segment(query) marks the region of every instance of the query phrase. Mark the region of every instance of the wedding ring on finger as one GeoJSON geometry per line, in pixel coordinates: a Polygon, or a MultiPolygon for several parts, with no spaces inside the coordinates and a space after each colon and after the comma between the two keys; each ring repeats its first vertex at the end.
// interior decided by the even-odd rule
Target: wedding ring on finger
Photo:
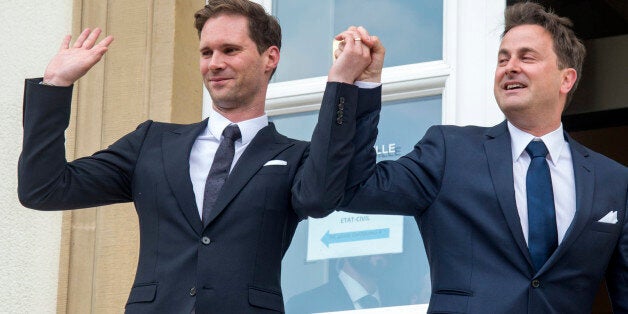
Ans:
{"type": "Polygon", "coordinates": [[[361,38],[359,37],[355,37],[354,40],[356,42],[360,42],[361,40],[361,38]]]}

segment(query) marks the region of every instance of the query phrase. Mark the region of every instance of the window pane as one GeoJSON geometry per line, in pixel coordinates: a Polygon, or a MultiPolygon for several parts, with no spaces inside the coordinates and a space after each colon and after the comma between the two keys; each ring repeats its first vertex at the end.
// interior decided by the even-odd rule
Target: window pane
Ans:
{"type": "MultiPolygon", "coordinates": [[[[324,219],[310,219],[299,224],[291,245],[283,260],[282,284],[287,314],[337,311],[355,309],[338,274],[348,265],[363,276],[373,279],[377,286],[380,307],[393,306],[410,306],[414,304],[425,304],[429,301],[430,293],[429,269],[422,241],[416,223],[412,217],[373,215],[361,215],[337,212],[324,219]],[[373,262],[380,267],[369,267],[373,262]]],[[[383,105],[376,145],[378,155],[377,160],[396,159],[410,152],[429,126],[441,123],[441,96],[435,96],[387,103],[383,105]]],[[[271,117],[279,132],[296,139],[309,140],[317,119],[317,111],[271,117]]]]}
{"type": "Polygon", "coordinates": [[[386,67],[438,60],[442,59],[443,33],[443,1],[429,0],[327,0],[318,1],[305,0],[275,0],[273,10],[282,25],[283,38],[281,60],[275,78],[276,82],[326,75],[332,62],[332,37],[352,25],[365,26],[370,33],[379,36],[387,49],[385,63],[386,67]]]}
{"type": "Polygon", "coordinates": [[[332,11],[332,1],[328,0],[274,0],[273,5],[273,13],[279,19],[282,29],[282,45],[280,62],[273,79],[274,82],[278,82],[327,75],[332,59],[331,51],[333,34],[332,11]]]}

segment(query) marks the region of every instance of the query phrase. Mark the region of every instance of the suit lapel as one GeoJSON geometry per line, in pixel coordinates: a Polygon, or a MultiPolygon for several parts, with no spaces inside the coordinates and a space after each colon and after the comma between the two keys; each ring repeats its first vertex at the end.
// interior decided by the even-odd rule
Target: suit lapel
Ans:
{"type": "Polygon", "coordinates": [[[185,217],[194,230],[200,235],[203,227],[198,211],[192,184],[189,174],[189,158],[192,147],[198,135],[204,130],[207,125],[207,119],[203,121],[195,124],[187,125],[173,131],[164,133],[162,140],[163,150],[162,149],[166,177],[176,199],[185,217]]]}
{"type": "Polygon", "coordinates": [[[572,159],[574,171],[574,177],[576,189],[576,211],[572,222],[566,232],[565,236],[555,252],[550,258],[546,264],[541,270],[545,269],[554,263],[563,255],[579,236],[586,225],[590,217],[593,203],[594,177],[594,167],[588,158],[589,154],[585,148],[565,134],[565,137],[569,143],[572,159]]]}
{"type": "Polygon", "coordinates": [[[287,138],[279,134],[271,122],[269,125],[260,130],[251,142],[237,162],[222,188],[214,206],[210,214],[208,225],[219,215],[239,192],[266,162],[286,149],[293,145],[287,138]]]}
{"type": "Polygon", "coordinates": [[[498,200],[505,218],[518,247],[530,265],[532,264],[526,242],[523,233],[520,220],[517,209],[515,198],[513,172],[513,164],[511,148],[511,141],[506,122],[505,121],[488,130],[486,134],[488,138],[484,144],[485,149],[489,165],[489,169],[498,200]]]}

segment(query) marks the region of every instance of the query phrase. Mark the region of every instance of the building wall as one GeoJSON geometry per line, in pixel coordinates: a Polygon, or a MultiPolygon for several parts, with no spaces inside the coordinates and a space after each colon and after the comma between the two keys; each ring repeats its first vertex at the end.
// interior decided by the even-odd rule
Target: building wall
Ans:
{"type": "Polygon", "coordinates": [[[24,78],[42,76],[49,59],[56,53],[64,35],[70,32],[72,16],[72,0],[38,1],[9,0],[0,2],[0,20],[4,28],[0,35],[0,89],[0,103],[2,110],[0,117],[0,143],[3,148],[0,152],[0,171],[3,175],[0,181],[0,251],[0,313],[52,313],[56,312],[59,263],[59,254],[62,214],[58,212],[38,212],[22,207],[17,198],[17,163],[21,147],[22,130],[21,126],[23,85],[24,78]]]}
{"type": "MultiPolygon", "coordinates": [[[[77,34],[85,27],[102,27],[104,34],[113,35],[115,39],[104,58],[76,83],[70,125],[66,133],[66,147],[68,159],[89,155],[108,146],[147,119],[169,122],[187,123],[198,121],[201,113],[201,85],[198,70],[198,35],[192,24],[192,15],[202,4],[202,0],[157,1],[153,0],[123,1],[73,0],[72,33],[77,34]]],[[[57,312],[62,313],[122,313],[124,308],[137,266],[139,235],[137,216],[131,203],[126,203],[74,211],[67,211],[63,216],[59,269],[59,286],[57,312]]]]}
{"type": "Polygon", "coordinates": [[[567,114],[574,114],[607,110],[619,109],[628,107],[628,89],[625,88],[626,84],[626,75],[625,70],[628,66],[628,34],[616,36],[594,39],[585,41],[585,45],[587,50],[587,55],[583,67],[582,80],[577,89],[572,102],[567,110],[567,114]]]}

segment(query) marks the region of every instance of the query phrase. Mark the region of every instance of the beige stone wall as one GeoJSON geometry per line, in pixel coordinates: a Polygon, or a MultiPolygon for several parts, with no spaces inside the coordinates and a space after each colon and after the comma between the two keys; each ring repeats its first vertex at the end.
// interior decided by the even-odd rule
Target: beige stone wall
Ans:
{"type": "MultiPolygon", "coordinates": [[[[71,129],[68,133],[67,147],[77,157],[87,155],[107,146],[147,119],[185,123],[199,121],[201,114],[201,82],[198,70],[198,40],[193,24],[193,13],[205,3],[201,0],[181,0],[173,1],[145,0],[125,1],[75,0],[73,32],[77,34],[85,27],[101,27],[106,34],[113,35],[115,39],[104,59],[76,84],[71,129]]],[[[58,302],[58,312],[79,313],[122,313],[134,277],[138,253],[138,234],[137,217],[131,203],[64,213],[58,302]]]]}

